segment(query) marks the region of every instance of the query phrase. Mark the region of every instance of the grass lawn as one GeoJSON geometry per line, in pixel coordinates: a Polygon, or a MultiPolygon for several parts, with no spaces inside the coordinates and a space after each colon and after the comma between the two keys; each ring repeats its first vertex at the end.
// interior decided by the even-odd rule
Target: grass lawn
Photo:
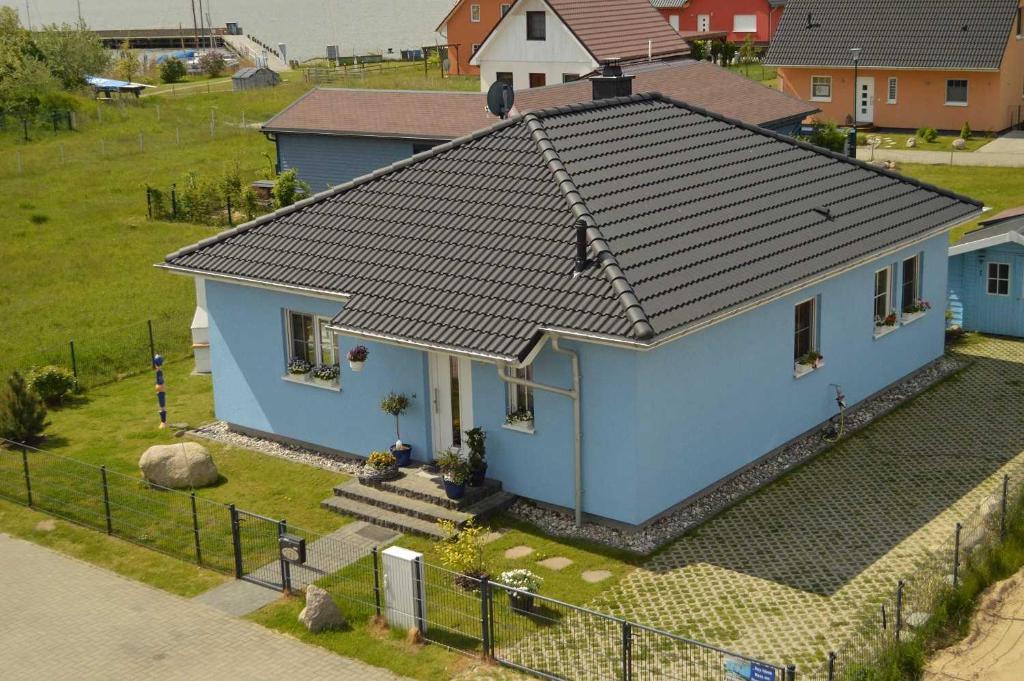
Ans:
{"type": "MultiPolygon", "coordinates": [[[[878,136],[884,141],[877,149],[887,149],[913,151],[939,151],[948,152],[955,151],[951,143],[958,137],[940,135],[932,142],[927,142],[917,137],[917,146],[909,150],[906,145],[907,139],[914,138],[915,134],[895,133],[871,132],[873,133],[861,133],[868,137],[878,136]],[[889,139],[893,144],[889,146],[889,139]]],[[[984,136],[979,133],[966,140],[966,147],[963,151],[974,151],[994,140],[994,136],[984,136]]]]}
{"type": "MultiPolygon", "coordinates": [[[[1007,208],[1024,205],[1024,168],[948,166],[903,164],[899,167],[899,172],[932,184],[961,193],[984,202],[992,211],[986,214],[990,217],[1007,208]]],[[[951,240],[956,241],[963,233],[977,227],[976,221],[955,230],[951,234],[951,240]]]]}
{"type": "Polygon", "coordinates": [[[728,70],[755,81],[769,83],[777,80],[777,70],[772,67],[765,66],[759,63],[744,65],[734,64],[726,67],[728,70]]]}

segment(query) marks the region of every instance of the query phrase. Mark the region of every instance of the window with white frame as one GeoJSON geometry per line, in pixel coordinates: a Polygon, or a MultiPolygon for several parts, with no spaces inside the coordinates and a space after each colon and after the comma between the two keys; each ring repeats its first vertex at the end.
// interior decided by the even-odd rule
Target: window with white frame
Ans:
{"type": "Polygon", "coordinates": [[[892,104],[896,104],[898,95],[898,81],[896,77],[890,77],[888,80],[887,103],[892,104]]]}
{"type": "Polygon", "coordinates": [[[286,311],[288,336],[289,361],[302,360],[314,368],[319,365],[335,366],[339,364],[339,352],[337,336],[328,329],[329,319],[311,314],[293,311],[286,311]]]}
{"type": "Polygon", "coordinates": [[[987,264],[987,293],[993,295],[1008,296],[1010,292],[1010,265],[1006,263],[992,262],[987,264]]]}
{"type": "Polygon", "coordinates": [[[874,301],[873,305],[874,319],[876,325],[883,323],[890,313],[892,309],[891,297],[892,295],[892,271],[891,267],[887,267],[875,272],[874,283],[874,301]]]}
{"type": "Polygon", "coordinates": [[[921,255],[916,255],[903,261],[902,266],[901,291],[901,308],[903,313],[910,313],[919,311],[921,295],[921,255]]]}
{"type": "Polygon", "coordinates": [[[968,81],[965,79],[950,79],[946,81],[946,104],[956,106],[966,106],[968,103],[968,81]]]}
{"type": "Polygon", "coordinates": [[[794,330],[794,360],[799,363],[813,353],[817,352],[816,328],[817,324],[816,317],[817,313],[816,299],[812,298],[795,305],[794,330]]]}
{"type": "MultiPolygon", "coordinates": [[[[534,407],[533,388],[508,382],[507,387],[507,412],[508,416],[518,415],[520,421],[525,420],[525,416],[529,415],[531,421],[534,413],[534,407]]],[[[533,381],[533,365],[520,368],[506,368],[506,373],[509,377],[533,381]]],[[[510,423],[515,424],[516,420],[510,419],[510,423]]]]}
{"type": "Polygon", "coordinates": [[[811,80],[811,101],[831,101],[832,95],[832,76],[813,76],[811,80]]]}
{"type": "Polygon", "coordinates": [[[472,4],[470,8],[471,22],[477,23],[481,21],[480,6],[479,4],[472,4]]]}
{"type": "Polygon", "coordinates": [[[734,16],[734,21],[733,32],[738,33],[757,33],[757,15],[744,15],[738,14],[734,16]]]}

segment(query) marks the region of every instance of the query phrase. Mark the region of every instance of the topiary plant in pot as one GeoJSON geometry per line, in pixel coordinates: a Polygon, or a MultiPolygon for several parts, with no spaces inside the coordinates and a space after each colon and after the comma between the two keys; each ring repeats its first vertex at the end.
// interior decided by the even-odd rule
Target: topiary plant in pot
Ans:
{"type": "Polygon", "coordinates": [[[457,452],[452,451],[440,452],[437,458],[437,464],[441,470],[444,488],[447,498],[454,500],[460,499],[465,495],[466,483],[470,474],[469,466],[457,452]]]}
{"type": "Polygon", "coordinates": [[[380,403],[381,410],[394,417],[396,430],[396,442],[390,447],[390,451],[394,454],[399,466],[409,466],[411,459],[412,447],[401,440],[400,431],[400,417],[409,409],[410,401],[405,394],[391,392],[380,403]]]}
{"type": "Polygon", "coordinates": [[[473,487],[481,487],[484,483],[487,469],[486,452],[486,432],[480,427],[476,427],[465,432],[468,455],[467,462],[469,471],[468,486],[473,487]]]}

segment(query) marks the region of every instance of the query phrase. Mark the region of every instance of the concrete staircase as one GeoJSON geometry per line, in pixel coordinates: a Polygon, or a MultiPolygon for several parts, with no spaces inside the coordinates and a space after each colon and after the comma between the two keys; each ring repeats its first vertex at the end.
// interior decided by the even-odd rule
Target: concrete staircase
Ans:
{"type": "Polygon", "coordinates": [[[499,481],[489,479],[479,488],[467,487],[465,498],[458,500],[447,499],[440,476],[419,465],[402,469],[402,477],[395,480],[367,484],[355,479],[335,487],[333,496],[320,503],[323,508],[401,532],[441,539],[443,534],[437,524],[438,520],[450,520],[460,527],[471,519],[481,520],[508,507],[516,497],[503,490],[499,481]]]}

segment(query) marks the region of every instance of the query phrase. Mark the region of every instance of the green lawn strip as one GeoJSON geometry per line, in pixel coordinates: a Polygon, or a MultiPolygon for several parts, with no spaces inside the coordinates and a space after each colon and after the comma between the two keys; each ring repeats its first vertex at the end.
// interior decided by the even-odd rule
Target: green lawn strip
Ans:
{"type": "Polygon", "coordinates": [[[777,79],[777,69],[754,63],[747,65],[730,65],[726,67],[728,70],[752,80],[765,83],[771,82],[777,79]]]}
{"type": "Polygon", "coordinates": [[[124,576],[185,597],[195,596],[228,580],[226,576],[125,541],[64,521],[5,500],[0,499],[0,531],[25,539],[113,571],[124,576]],[[47,530],[51,523],[54,529],[47,530]]]}
{"type": "Polygon", "coordinates": [[[977,220],[952,231],[950,237],[953,242],[966,232],[976,228],[978,221],[992,216],[1005,209],[1024,205],[1024,168],[980,167],[900,164],[899,172],[931,184],[960,193],[981,201],[992,210],[977,220]]]}
{"type": "Polygon", "coordinates": [[[974,151],[992,141],[995,137],[976,133],[966,140],[966,146],[964,150],[957,151],[953,149],[952,143],[958,136],[939,135],[933,142],[927,142],[913,133],[868,132],[870,133],[861,133],[866,137],[878,137],[884,140],[893,139],[894,145],[890,147],[885,142],[877,148],[881,150],[890,149],[895,150],[918,151],[936,151],[960,153],[964,151],[974,151]],[[917,146],[913,148],[907,148],[906,141],[910,138],[916,138],[917,146]]]}

